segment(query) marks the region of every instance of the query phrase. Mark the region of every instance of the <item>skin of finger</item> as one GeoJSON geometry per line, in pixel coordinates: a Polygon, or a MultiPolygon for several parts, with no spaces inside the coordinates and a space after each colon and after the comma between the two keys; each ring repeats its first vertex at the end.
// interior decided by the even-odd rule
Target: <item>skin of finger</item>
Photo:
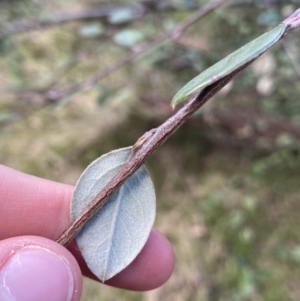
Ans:
{"type": "Polygon", "coordinates": [[[65,260],[68,264],[71,270],[73,276],[74,284],[74,289],[73,294],[72,301],[79,301],[81,296],[82,290],[82,277],[80,268],[77,261],[69,251],[65,248],[51,240],[42,237],[32,236],[24,236],[20,237],[16,237],[5,239],[0,242],[0,269],[10,257],[13,254],[27,246],[36,246],[44,248],[57,254],[65,260]]]}
{"type": "MultiPolygon", "coordinates": [[[[1,177],[0,186],[0,206],[1,210],[0,229],[0,239],[4,239],[9,237],[25,235],[33,235],[40,236],[55,240],[70,223],[70,202],[73,191],[73,186],[58,183],[42,179],[22,173],[7,167],[0,165],[0,173],[1,177]]],[[[145,246],[137,258],[124,270],[107,282],[107,284],[128,289],[137,290],[147,290],[152,289],[161,285],[170,277],[174,267],[174,255],[172,247],[166,238],[164,238],[158,231],[153,230],[145,246]]],[[[83,274],[95,279],[86,266],[74,242],[67,248],[72,252],[79,263],[82,270],[83,274]]]]}
{"type": "Polygon", "coordinates": [[[69,211],[70,200],[73,192],[73,187],[68,185],[63,185],[50,181],[42,179],[22,173],[7,167],[0,165],[0,173],[1,177],[0,186],[0,206],[1,210],[0,229],[0,239],[4,239],[9,237],[25,235],[33,235],[45,237],[51,239],[56,239],[67,226],[70,222],[69,211]]]}

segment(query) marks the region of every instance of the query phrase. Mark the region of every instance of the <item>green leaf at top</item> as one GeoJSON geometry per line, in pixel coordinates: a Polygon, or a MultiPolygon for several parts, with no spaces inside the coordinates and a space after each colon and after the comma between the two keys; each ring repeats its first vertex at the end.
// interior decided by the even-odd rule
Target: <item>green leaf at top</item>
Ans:
{"type": "Polygon", "coordinates": [[[252,60],[258,57],[266,51],[279,40],[283,35],[287,26],[286,24],[281,24],[276,27],[270,31],[264,34],[247,44],[240,48],[223,59],[197,76],[189,82],[180,90],[176,94],[172,99],[171,104],[173,108],[179,103],[185,101],[193,95],[202,90],[206,87],[219,80],[223,78],[252,60]]]}

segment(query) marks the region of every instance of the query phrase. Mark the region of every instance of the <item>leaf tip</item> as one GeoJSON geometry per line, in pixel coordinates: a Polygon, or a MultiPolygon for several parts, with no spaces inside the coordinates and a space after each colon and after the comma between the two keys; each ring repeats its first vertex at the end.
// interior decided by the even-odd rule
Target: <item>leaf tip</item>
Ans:
{"type": "Polygon", "coordinates": [[[103,283],[105,283],[106,279],[107,280],[109,279],[105,276],[107,276],[105,271],[103,270],[98,276],[97,274],[97,278],[103,283]]]}
{"type": "Polygon", "coordinates": [[[178,92],[176,93],[171,102],[171,107],[173,111],[179,102],[180,103],[182,100],[183,102],[183,98],[181,97],[181,93],[178,93],[182,91],[181,90],[178,92]]]}

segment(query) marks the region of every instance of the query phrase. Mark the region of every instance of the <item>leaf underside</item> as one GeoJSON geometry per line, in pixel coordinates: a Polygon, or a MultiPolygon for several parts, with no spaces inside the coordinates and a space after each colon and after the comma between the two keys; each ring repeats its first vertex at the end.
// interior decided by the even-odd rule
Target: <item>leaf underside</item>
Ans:
{"type": "MultiPolygon", "coordinates": [[[[103,282],[111,278],[129,265],[142,249],[148,238],[155,219],[156,201],[154,186],[146,169],[143,165],[130,177],[126,181],[120,188],[88,223],[79,233],[76,237],[77,244],[90,270],[103,282]]],[[[97,194],[122,167],[128,161],[131,151],[131,147],[127,148],[116,150],[102,156],[90,164],[81,176],[77,183],[74,193],[71,206],[71,217],[73,221],[97,194]]]]}
{"type": "Polygon", "coordinates": [[[202,90],[206,87],[219,80],[223,78],[242,66],[261,55],[277,42],[278,42],[285,32],[287,25],[285,24],[280,24],[270,31],[260,36],[254,40],[235,51],[223,59],[201,73],[186,84],[183,88],[179,90],[173,98],[171,102],[172,107],[174,107],[179,103],[185,101],[193,95],[202,90]]]}

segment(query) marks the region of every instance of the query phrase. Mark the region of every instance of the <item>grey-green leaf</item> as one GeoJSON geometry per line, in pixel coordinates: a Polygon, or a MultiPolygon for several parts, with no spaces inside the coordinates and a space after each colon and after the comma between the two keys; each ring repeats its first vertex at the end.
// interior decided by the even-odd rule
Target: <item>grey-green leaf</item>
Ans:
{"type": "Polygon", "coordinates": [[[100,23],[91,23],[81,26],[79,33],[82,37],[88,38],[92,38],[100,36],[104,32],[104,28],[102,24],[100,23]]]}
{"type": "Polygon", "coordinates": [[[109,22],[112,24],[120,24],[125,23],[130,21],[134,18],[134,14],[132,10],[133,9],[124,8],[122,9],[116,10],[112,12],[109,16],[109,22]]]}
{"type": "Polygon", "coordinates": [[[119,45],[127,47],[131,47],[142,41],[144,39],[144,35],[139,31],[134,29],[126,29],[119,31],[113,38],[114,42],[118,44],[119,45]]]}
{"type": "MultiPolygon", "coordinates": [[[[155,219],[156,201],[154,186],[146,169],[143,165],[130,177],[126,181],[120,188],[88,223],[79,233],[76,237],[77,244],[90,270],[102,281],[106,281],[118,273],[130,264],[142,249],[148,238],[155,219]]],[[[131,151],[131,147],[113,151],[102,156],[90,164],[81,176],[77,183],[74,193],[71,206],[71,217],[73,221],[82,211],[87,205],[115,174],[119,171],[129,158],[131,151]]]]}
{"type": "Polygon", "coordinates": [[[174,107],[179,103],[184,101],[213,83],[223,78],[242,66],[261,55],[277,42],[278,42],[285,32],[287,25],[285,24],[281,24],[276,27],[270,31],[264,34],[247,44],[237,50],[206,70],[186,84],[183,88],[179,90],[173,98],[171,102],[172,107],[174,107]]]}

